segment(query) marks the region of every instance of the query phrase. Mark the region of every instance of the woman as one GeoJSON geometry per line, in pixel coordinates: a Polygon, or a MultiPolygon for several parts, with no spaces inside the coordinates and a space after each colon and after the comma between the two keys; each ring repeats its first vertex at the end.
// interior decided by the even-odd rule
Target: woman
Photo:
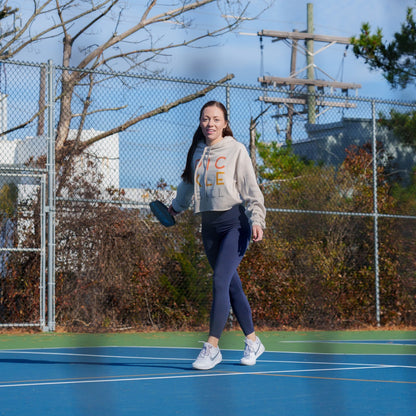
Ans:
{"type": "Polygon", "coordinates": [[[210,317],[210,326],[209,337],[193,365],[194,369],[207,370],[213,368],[223,359],[218,346],[219,340],[228,318],[230,305],[246,337],[244,354],[240,364],[247,365],[254,365],[257,359],[265,350],[263,345],[255,333],[250,305],[244,293],[237,269],[249,244],[251,234],[254,242],[262,240],[265,223],[265,210],[263,196],[258,186],[253,168],[246,147],[234,139],[228,121],[227,111],[221,102],[211,101],[202,106],[200,117],[200,124],[194,135],[187,157],[186,165],[182,175],[182,181],[178,187],[176,197],[169,208],[171,214],[176,215],[188,208],[193,196],[195,201],[195,213],[202,213],[202,235],[205,251],[213,271],[213,300],[210,317]]]}

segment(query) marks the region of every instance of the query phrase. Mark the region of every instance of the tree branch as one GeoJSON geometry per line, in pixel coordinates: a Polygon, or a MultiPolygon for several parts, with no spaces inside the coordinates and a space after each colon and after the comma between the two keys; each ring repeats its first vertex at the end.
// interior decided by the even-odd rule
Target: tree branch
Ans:
{"type": "Polygon", "coordinates": [[[102,60],[94,64],[93,68],[97,68],[103,65],[107,65],[109,61],[120,58],[125,57],[147,53],[158,54],[162,51],[181,47],[188,46],[201,40],[205,38],[212,37],[216,37],[234,29],[240,22],[236,21],[235,22],[227,26],[218,29],[200,36],[180,43],[172,44],[167,45],[156,48],[150,48],[142,49],[126,52],[121,53],[102,60]]]}
{"type": "MultiPolygon", "coordinates": [[[[86,67],[106,50],[118,43],[119,43],[133,34],[147,26],[160,22],[166,21],[194,9],[199,8],[214,1],[215,0],[201,0],[203,1],[198,1],[188,4],[176,9],[166,12],[149,19],[141,20],[138,24],[133,26],[121,34],[113,36],[85,57],[78,66],[78,68],[84,68],[86,67]]],[[[148,16],[148,10],[144,15],[144,16],[148,16]]]]}
{"type": "MultiPolygon", "coordinates": [[[[51,0],[47,0],[43,5],[32,14],[25,24],[22,29],[17,32],[4,46],[0,48],[0,58],[4,59],[16,54],[16,50],[19,51],[35,40],[38,36],[34,38],[30,38],[29,40],[25,42],[11,53],[9,52],[5,53],[5,51],[8,51],[9,47],[18,41],[26,32],[37,17],[47,5],[53,1],[51,0]]],[[[47,33],[50,29],[47,29],[45,32],[47,33]]]]}
{"type": "MultiPolygon", "coordinates": [[[[75,36],[74,34],[73,41],[74,41],[82,34],[91,27],[102,18],[106,16],[114,6],[114,5],[118,3],[118,0],[112,0],[111,3],[105,11],[104,11],[98,16],[81,29],[75,36]]],[[[105,2],[110,1],[108,0],[105,2]]],[[[100,8],[102,7],[101,5],[100,8]]]]}
{"type": "Polygon", "coordinates": [[[189,102],[204,96],[209,92],[217,87],[218,84],[222,84],[234,78],[234,74],[228,74],[216,83],[196,92],[165,105],[159,107],[146,113],[133,118],[118,126],[112,129],[93,137],[87,141],[80,143],[78,147],[78,152],[80,153],[87,148],[98,141],[117,133],[121,132],[141,121],[159,114],[165,113],[178,106],[189,102]]]}
{"type": "Polygon", "coordinates": [[[147,17],[154,6],[156,5],[157,1],[158,0],[153,0],[149,5],[143,14],[141,20],[140,18],[140,22],[146,21],[147,17]]]}

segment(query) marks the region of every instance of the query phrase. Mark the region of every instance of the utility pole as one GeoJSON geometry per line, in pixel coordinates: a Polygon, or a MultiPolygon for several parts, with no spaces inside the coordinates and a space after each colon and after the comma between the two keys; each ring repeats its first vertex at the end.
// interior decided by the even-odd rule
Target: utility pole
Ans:
{"type": "MultiPolygon", "coordinates": [[[[314,72],[314,43],[313,39],[306,39],[307,73],[307,79],[311,81],[315,79],[314,72]]],[[[315,125],[316,119],[316,107],[315,86],[312,84],[307,86],[308,94],[308,122],[315,125]]],[[[308,2],[307,7],[307,33],[313,34],[314,30],[313,23],[313,4],[308,2]]]]}
{"type": "MultiPolygon", "coordinates": [[[[289,103],[287,106],[288,110],[287,109],[288,119],[286,134],[286,142],[287,144],[292,142],[293,121],[294,111],[294,104],[289,103]]],[[[292,42],[291,57],[291,62],[290,75],[291,77],[295,75],[296,69],[297,47],[298,42],[295,38],[292,42]]],[[[294,90],[295,86],[293,84],[289,86],[291,92],[294,90]]]]}
{"type": "Polygon", "coordinates": [[[267,96],[259,97],[259,100],[276,105],[285,105],[287,108],[288,123],[286,133],[286,140],[291,140],[292,129],[294,110],[294,105],[303,105],[308,115],[308,122],[314,124],[318,116],[316,112],[317,107],[331,107],[354,108],[355,104],[345,101],[323,100],[316,96],[316,89],[324,90],[324,88],[335,89],[339,89],[344,92],[350,89],[359,89],[362,85],[355,83],[351,83],[339,82],[334,79],[315,79],[315,72],[316,66],[314,62],[314,57],[319,53],[323,52],[331,46],[338,44],[351,45],[351,38],[316,34],[314,33],[313,16],[313,4],[307,3],[307,31],[301,32],[295,30],[291,32],[264,30],[258,32],[258,36],[265,37],[272,37],[272,43],[283,39],[292,41],[292,52],[290,72],[290,77],[262,76],[258,78],[259,82],[263,85],[284,86],[289,86],[290,94],[286,97],[269,97],[267,96]],[[301,47],[297,43],[304,40],[306,44],[306,54],[307,64],[305,68],[297,73],[295,69],[296,65],[296,54],[301,47]],[[296,86],[306,88],[307,94],[298,92],[295,96],[294,90],[296,86]],[[315,42],[321,42],[327,44],[315,51],[315,42]],[[306,78],[297,78],[297,74],[306,70],[306,78]]]}

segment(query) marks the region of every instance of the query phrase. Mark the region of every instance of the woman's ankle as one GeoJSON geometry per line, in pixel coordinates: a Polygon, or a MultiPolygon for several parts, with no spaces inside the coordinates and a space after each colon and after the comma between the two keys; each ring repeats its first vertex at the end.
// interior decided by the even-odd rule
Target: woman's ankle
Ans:
{"type": "Polygon", "coordinates": [[[207,342],[216,348],[218,347],[219,342],[219,338],[217,338],[213,336],[209,336],[207,342]]]}
{"type": "Polygon", "coordinates": [[[256,338],[256,334],[257,333],[253,332],[250,334],[246,335],[246,338],[254,342],[255,342],[257,337],[256,338]]]}

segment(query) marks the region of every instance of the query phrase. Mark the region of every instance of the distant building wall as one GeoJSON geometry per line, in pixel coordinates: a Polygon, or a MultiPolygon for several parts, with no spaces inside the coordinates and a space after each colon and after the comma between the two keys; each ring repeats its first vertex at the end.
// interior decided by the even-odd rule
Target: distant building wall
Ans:
{"type": "MultiPolygon", "coordinates": [[[[0,132],[2,133],[6,131],[7,129],[7,95],[3,93],[0,93],[0,132]]],[[[2,138],[0,139],[5,139],[8,137],[5,135],[0,137],[2,138]]]]}
{"type": "MultiPolygon", "coordinates": [[[[102,183],[104,188],[110,188],[119,189],[119,162],[120,158],[119,149],[119,134],[114,134],[95,143],[86,149],[79,159],[79,168],[83,171],[87,171],[87,160],[90,158],[97,162],[97,171],[96,173],[102,177],[102,183]]],[[[81,141],[86,141],[102,132],[92,129],[82,131],[81,141]]],[[[74,140],[77,132],[71,130],[68,139],[69,140],[74,140]]]]}
{"type": "MultiPolygon", "coordinates": [[[[80,156],[77,161],[77,169],[87,172],[87,159],[91,158],[96,162],[97,172],[102,178],[102,182],[103,188],[119,188],[119,138],[118,134],[114,134],[93,144],[86,150],[85,154],[80,156]]],[[[22,167],[31,160],[35,160],[47,154],[48,139],[43,136],[38,137],[29,137],[19,140],[9,141],[5,139],[0,139],[1,166],[22,167]]],[[[93,129],[83,131],[81,140],[85,141],[100,133],[100,132],[93,129]]],[[[70,131],[69,140],[75,139],[76,131],[70,131]]]]}
{"type": "Polygon", "coordinates": [[[1,165],[13,165],[14,163],[15,155],[16,151],[17,141],[8,141],[7,139],[1,138],[0,139],[0,143],[1,165]]]}
{"type": "MultiPolygon", "coordinates": [[[[328,165],[339,166],[345,159],[347,149],[354,145],[361,146],[372,141],[372,119],[348,118],[343,118],[341,121],[327,124],[308,124],[306,128],[308,135],[308,140],[293,143],[293,149],[296,154],[317,162],[321,162],[328,165]]],[[[376,140],[382,143],[386,152],[392,159],[390,163],[394,172],[406,181],[413,168],[416,164],[416,153],[411,147],[402,145],[396,137],[387,128],[377,125],[376,140]]],[[[386,160],[382,160],[381,163],[386,163],[386,160]]]]}

